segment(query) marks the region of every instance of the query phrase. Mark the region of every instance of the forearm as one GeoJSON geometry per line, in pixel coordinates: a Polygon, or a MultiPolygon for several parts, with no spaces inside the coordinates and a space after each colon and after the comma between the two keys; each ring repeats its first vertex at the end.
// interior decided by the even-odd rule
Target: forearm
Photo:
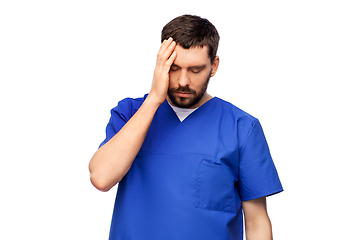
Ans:
{"type": "Polygon", "coordinates": [[[130,168],[143,143],[155,113],[160,104],[156,103],[149,96],[134,115],[117,134],[104,145],[96,151],[89,164],[90,178],[93,185],[98,189],[102,191],[108,191],[124,177],[130,168]]]}
{"type": "Polygon", "coordinates": [[[270,220],[267,212],[266,201],[266,197],[260,198],[242,202],[245,221],[245,231],[247,240],[272,240],[272,228],[270,220]]]}
{"type": "Polygon", "coordinates": [[[271,223],[268,217],[260,220],[255,223],[245,223],[245,226],[246,240],[272,240],[272,230],[271,223]]]}

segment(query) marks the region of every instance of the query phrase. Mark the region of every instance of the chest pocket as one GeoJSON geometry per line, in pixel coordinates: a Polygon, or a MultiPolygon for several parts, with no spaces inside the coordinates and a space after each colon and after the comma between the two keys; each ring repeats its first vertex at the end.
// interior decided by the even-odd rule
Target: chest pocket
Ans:
{"type": "Polygon", "coordinates": [[[230,212],[235,212],[235,196],[234,179],[231,172],[230,168],[220,163],[215,163],[211,161],[207,160],[202,160],[199,169],[196,181],[195,203],[195,207],[205,209],[230,212]]]}

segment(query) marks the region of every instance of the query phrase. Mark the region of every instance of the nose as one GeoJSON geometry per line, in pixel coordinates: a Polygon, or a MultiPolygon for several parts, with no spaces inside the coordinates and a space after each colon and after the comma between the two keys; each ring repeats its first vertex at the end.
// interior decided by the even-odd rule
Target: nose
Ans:
{"type": "Polygon", "coordinates": [[[179,79],[179,85],[182,86],[186,86],[190,85],[190,79],[188,75],[187,71],[182,71],[179,79]]]}

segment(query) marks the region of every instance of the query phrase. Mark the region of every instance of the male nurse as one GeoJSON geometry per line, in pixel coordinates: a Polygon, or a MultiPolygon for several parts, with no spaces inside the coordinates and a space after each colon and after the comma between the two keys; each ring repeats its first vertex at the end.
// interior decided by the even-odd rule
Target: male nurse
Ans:
{"type": "Polygon", "coordinates": [[[211,96],[206,90],[211,78],[215,75],[219,66],[217,51],[220,37],[214,25],[206,19],[191,15],[183,15],[172,20],[162,30],[162,43],[159,50],[151,88],[148,94],[138,98],[124,98],[111,111],[111,116],[106,129],[106,139],[102,142],[89,163],[90,177],[92,184],[101,191],[108,191],[117,184],[117,193],[110,231],[110,240],[130,239],[141,240],[181,239],[192,240],[204,239],[209,240],[242,240],[245,232],[246,240],[272,240],[272,229],[266,206],[266,197],[277,193],[283,190],[262,129],[258,119],[220,98],[211,96]]]}

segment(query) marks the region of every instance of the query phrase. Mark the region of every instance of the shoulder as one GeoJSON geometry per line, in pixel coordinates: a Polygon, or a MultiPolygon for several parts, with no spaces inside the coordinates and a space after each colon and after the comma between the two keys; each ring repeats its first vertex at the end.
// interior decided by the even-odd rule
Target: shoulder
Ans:
{"type": "Polygon", "coordinates": [[[258,121],[258,119],[247,112],[243,110],[231,103],[220,98],[216,97],[215,97],[217,104],[226,110],[228,117],[230,117],[236,121],[241,121],[254,123],[254,122],[258,121]]]}
{"type": "Polygon", "coordinates": [[[133,116],[140,107],[146,98],[148,94],[146,94],[142,97],[138,98],[125,98],[118,102],[117,106],[112,109],[111,111],[112,115],[116,114],[119,115],[128,120],[131,116],[133,116]]]}
{"type": "Polygon", "coordinates": [[[222,118],[223,132],[229,135],[236,134],[237,138],[239,142],[239,146],[242,146],[255,127],[260,125],[259,120],[255,117],[236,106],[231,103],[221,99],[217,98],[217,104],[223,109],[224,109],[222,118]]]}

